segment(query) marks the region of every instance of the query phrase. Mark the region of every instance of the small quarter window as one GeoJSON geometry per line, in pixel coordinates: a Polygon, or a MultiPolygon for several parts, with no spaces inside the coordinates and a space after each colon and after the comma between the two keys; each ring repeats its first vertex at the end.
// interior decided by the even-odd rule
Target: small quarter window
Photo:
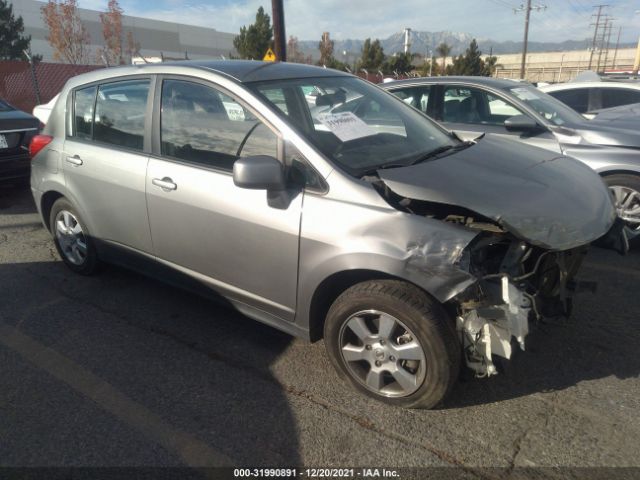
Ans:
{"type": "Polygon", "coordinates": [[[92,135],[93,119],[93,111],[96,93],[96,86],[80,89],[75,92],[74,99],[74,136],[80,138],[91,139],[92,135]]]}

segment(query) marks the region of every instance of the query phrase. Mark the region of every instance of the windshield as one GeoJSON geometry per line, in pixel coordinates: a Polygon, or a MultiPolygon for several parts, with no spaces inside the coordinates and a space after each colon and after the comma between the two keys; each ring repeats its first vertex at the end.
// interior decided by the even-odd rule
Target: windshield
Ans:
{"type": "Polygon", "coordinates": [[[456,146],[459,142],[421,113],[374,86],[358,78],[344,76],[270,81],[251,84],[251,88],[259,94],[283,117],[325,155],[351,174],[359,176],[378,167],[411,164],[428,153],[445,146],[456,146]]]}
{"type": "Polygon", "coordinates": [[[532,86],[521,85],[523,86],[511,87],[504,88],[510,93],[529,106],[548,121],[558,126],[570,125],[572,124],[581,123],[585,120],[581,115],[558,100],[532,86]]]}

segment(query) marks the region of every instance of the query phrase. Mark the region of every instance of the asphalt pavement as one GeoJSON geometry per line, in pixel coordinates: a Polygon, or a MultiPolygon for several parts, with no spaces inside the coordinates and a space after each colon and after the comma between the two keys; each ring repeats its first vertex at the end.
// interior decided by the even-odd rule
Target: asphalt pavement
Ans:
{"type": "Polygon", "coordinates": [[[76,276],[60,262],[48,232],[41,226],[29,190],[0,187],[0,466],[273,466],[302,465],[322,467],[355,466],[471,466],[486,467],[557,466],[640,467],[640,250],[623,257],[613,252],[592,249],[580,278],[599,282],[597,293],[577,297],[572,320],[542,326],[527,337],[527,351],[516,354],[504,373],[487,380],[473,379],[458,383],[445,407],[432,411],[396,409],[363,397],[341,382],[331,368],[322,342],[310,345],[194,295],[114,266],[93,277],[76,276]]]}

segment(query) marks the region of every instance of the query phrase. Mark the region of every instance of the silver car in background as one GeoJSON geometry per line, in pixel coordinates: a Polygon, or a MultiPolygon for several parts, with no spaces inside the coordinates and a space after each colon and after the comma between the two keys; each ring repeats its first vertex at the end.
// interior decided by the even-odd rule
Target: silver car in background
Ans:
{"type": "Polygon", "coordinates": [[[514,343],[523,349],[530,322],[569,313],[576,274],[590,242],[621,232],[606,186],[589,167],[564,156],[490,135],[464,143],[419,112],[366,81],[333,70],[295,64],[242,61],[221,61],[147,65],[100,70],[70,79],[59,96],[43,134],[34,139],[31,188],[38,209],[64,263],[78,274],[93,274],[103,261],[120,264],[203,294],[288,333],[314,341],[324,338],[329,356],[338,373],[360,391],[382,401],[405,407],[432,407],[441,403],[458,377],[462,362],[479,377],[496,374],[495,357],[510,358],[514,343]],[[335,110],[359,97],[359,113],[335,110]]]}
{"type": "Polygon", "coordinates": [[[611,190],[619,216],[625,220],[628,236],[635,243],[640,243],[640,133],[636,127],[609,121],[605,122],[589,121],[563,103],[529,84],[511,80],[482,77],[435,77],[405,80],[384,84],[383,88],[393,93],[465,138],[472,139],[485,132],[491,133],[549,150],[558,154],[567,155],[582,161],[601,175],[611,190]]]}

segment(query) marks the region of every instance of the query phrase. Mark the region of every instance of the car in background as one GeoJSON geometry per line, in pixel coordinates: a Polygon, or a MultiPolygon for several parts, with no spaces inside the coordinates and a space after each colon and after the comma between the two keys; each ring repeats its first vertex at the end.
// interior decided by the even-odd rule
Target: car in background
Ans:
{"type": "Polygon", "coordinates": [[[640,103],[640,82],[625,82],[601,81],[599,82],[572,82],[549,85],[537,88],[552,96],[590,119],[595,118],[600,110],[640,103]]]}
{"type": "Polygon", "coordinates": [[[25,183],[29,181],[30,171],[29,145],[33,137],[38,133],[40,124],[38,119],[29,114],[17,109],[4,100],[0,99],[0,182],[19,183],[25,183]]]}
{"type": "Polygon", "coordinates": [[[492,359],[512,356],[512,341],[523,349],[530,322],[568,313],[574,277],[590,243],[621,230],[607,188],[591,169],[573,159],[490,135],[473,142],[463,142],[424,115],[368,82],[344,72],[293,63],[245,61],[186,61],[99,70],[69,79],[42,134],[33,139],[32,188],[35,204],[62,260],[76,274],[94,274],[101,261],[117,263],[198,292],[290,334],[313,340],[324,338],[329,358],[339,374],[358,390],[378,400],[403,407],[432,407],[443,401],[457,379],[462,360],[480,378],[498,373],[492,359]],[[359,112],[338,110],[359,98],[359,112]]]}
{"type": "Polygon", "coordinates": [[[492,133],[578,159],[588,165],[600,174],[610,188],[620,217],[625,221],[628,236],[635,243],[640,242],[640,132],[636,129],[627,129],[604,122],[590,121],[558,100],[528,84],[509,80],[484,77],[434,77],[404,80],[382,85],[382,87],[439,122],[465,139],[473,139],[484,133],[492,133]]]}
{"type": "Polygon", "coordinates": [[[33,109],[33,115],[40,120],[43,125],[46,125],[51,112],[58,98],[59,94],[57,94],[48,102],[46,104],[38,105],[33,109]]]}

